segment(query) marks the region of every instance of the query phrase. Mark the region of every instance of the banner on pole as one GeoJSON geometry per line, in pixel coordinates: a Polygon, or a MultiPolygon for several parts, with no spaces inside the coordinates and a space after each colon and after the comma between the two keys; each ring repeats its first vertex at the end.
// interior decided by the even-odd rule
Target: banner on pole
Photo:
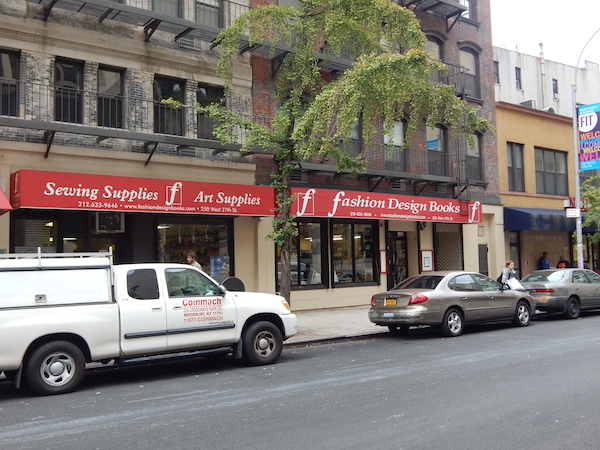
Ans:
{"type": "Polygon", "coordinates": [[[580,171],[600,169],[600,103],[582,106],[578,108],[579,151],[580,171]]]}

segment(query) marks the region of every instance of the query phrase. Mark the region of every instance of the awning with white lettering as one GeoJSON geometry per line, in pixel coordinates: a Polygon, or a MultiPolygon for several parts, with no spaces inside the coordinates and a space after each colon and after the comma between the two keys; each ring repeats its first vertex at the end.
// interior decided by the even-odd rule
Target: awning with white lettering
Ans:
{"type": "Polygon", "coordinates": [[[272,216],[275,198],[273,187],[266,186],[208,183],[180,180],[169,180],[43,171],[21,170],[11,174],[11,197],[13,208],[28,208],[103,211],[233,215],[272,216]]]}
{"type": "Polygon", "coordinates": [[[478,201],[471,201],[448,198],[428,197],[357,191],[314,188],[293,188],[294,202],[292,206],[292,214],[301,218],[315,217],[338,218],[348,218],[442,222],[457,223],[482,223],[482,203],[478,201]]]}

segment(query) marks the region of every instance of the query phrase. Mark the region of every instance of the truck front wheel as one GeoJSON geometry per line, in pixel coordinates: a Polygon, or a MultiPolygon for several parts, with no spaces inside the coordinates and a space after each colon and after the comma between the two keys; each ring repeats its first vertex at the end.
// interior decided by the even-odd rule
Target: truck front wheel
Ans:
{"type": "Polygon", "coordinates": [[[24,374],[30,388],[38,394],[43,395],[60,394],[72,391],[78,386],[84,376],[85,366],[85,358],[80,348],[68,341],[53,341],[44,344],[33,351],[26,361],[24,374]]]}
{"type": "Polygon", "coordinates": [[[243,335],[242,351],[244,360],[251,365],[264,365],[274,363],[279,359],[283,346],[283,342],[281,333],[278,327],[272,323],[267,321],[261,321],[251,324],[245,331],[243,335]]]}

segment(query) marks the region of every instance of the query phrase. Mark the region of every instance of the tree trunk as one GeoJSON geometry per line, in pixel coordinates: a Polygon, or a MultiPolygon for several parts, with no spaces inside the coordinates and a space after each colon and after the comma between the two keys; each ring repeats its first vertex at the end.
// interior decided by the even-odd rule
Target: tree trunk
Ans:
{"type": "Polygon", "coordinates": [[[291,304],[290,300],[292,280],[290,255],[291,251],[291,242],[292,236],[290,223],[291,219],[291,162],[292,164],[291,152],[288,152],[286,156],[279,161],[279,168],[281,176],[281,185],[279,211],[281,221],[282,241],[280,245],[280,270],[281,274],[280,279],[280,294],[291,304]]]}

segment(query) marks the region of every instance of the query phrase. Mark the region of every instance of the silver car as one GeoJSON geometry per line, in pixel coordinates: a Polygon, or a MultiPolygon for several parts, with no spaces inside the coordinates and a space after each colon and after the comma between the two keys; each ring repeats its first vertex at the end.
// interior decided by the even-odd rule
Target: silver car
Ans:
{"type": "Polygon", "coordinates": [[[535,308],[535,302],[527,292],[504,289],[501,284],[482,274],[462,271],[427,272],[403,281],[390,290],[372,296],[371,307],[368,314],[370,321],[381,326],[387,326],[392,334],[404,334],[412,325],[424,325],[441,326],[442,334],[446,336],[459,336],[462,332],[465,324],[471,323],[510,320],[517,326],[529,326],[532,312],[535,308]]]}
{"type": "Polygon", "coordinates": [[[574,268],[536,270],[521,280],[521,284],[528,290],[534,299],[538,310],[550,312],[561,312],[565,317],[573,319],[579,317],[581,309],[600,309],[600,275],[591,270],[574,268]]]}

